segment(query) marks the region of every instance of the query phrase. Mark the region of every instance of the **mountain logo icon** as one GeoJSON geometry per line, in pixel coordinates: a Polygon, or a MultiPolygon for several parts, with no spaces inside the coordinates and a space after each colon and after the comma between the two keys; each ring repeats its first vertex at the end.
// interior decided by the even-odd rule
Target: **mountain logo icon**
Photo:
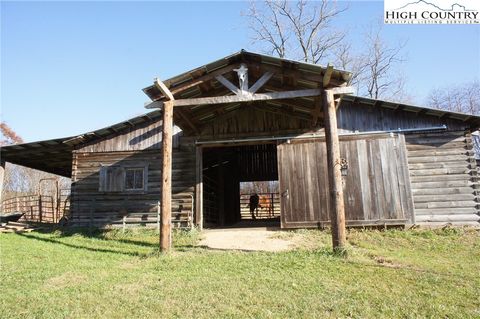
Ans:
{"type": "Polygon", "coordinates": [[[424,0],[417,0],[419,1],[410,2],[395,10],[402,10],[407,8],[411,6],[421,5],[425,5],[430,6],[435,9],[448,12],[449,11],[477,11],[475,10],[467,9],[464,5],[457,3],[452,4],[449,8],[442,8],[435,4],[424,0]]]}

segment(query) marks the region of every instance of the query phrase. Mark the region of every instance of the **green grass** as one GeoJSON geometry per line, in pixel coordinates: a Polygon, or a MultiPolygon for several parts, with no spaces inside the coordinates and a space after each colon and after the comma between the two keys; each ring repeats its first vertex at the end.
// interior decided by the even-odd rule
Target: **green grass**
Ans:
{"type": "Polygon", "coordinates": [[[349,245],[346,258],[334,256],[330,251],[329,233],[318,231],[283,232],[280,237],[300,236],[305,246],[294,251],[278,253],[256,253],[216,251],[197,247],[198,232],[177,232],[174,236],[175,251],[167,255],[160,255],[156,249],[158,237],[153,231],[110,231],[93,233],[49,231],[18,234],[0,234],[1,282],[0,317],[9,318],[149,318],[348,318],[480,318],[480,232],[472,229],[447,229],[443,230],[379,231],[351,231],[348,236],[349,245]]]}

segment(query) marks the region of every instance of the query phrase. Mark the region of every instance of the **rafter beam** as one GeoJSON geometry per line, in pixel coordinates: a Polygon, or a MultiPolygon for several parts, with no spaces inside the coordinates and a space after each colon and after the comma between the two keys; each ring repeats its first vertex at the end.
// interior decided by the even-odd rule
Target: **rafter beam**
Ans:
{"type": "Polygon", "coordinates": [[[241,90],[227,79],[222,75],[217,75],[215,78],[216,80],[235,94],[237,95],[241,94],[241,90]]]}
{"type": "Polygon", "coordinates": [[[328,64],[326,71],[323,77],[323,87],[326,88],[330,83],[331,77],[333,73],[333,69],[334,70],[332,65],[328,64]]]}
{"type": "Polygon", "coordinates": [[[355,92],[355,91],[354,87],[349,86],[347,87],[337,87],[329,89],[328,90],[334,95],[350,94],[354,94],[355,92]]]}
{"type": "Polygon", "coordinates": [[[177,110],[175,110],[178,115],[179,115],[182,120],[186,122],[189,127],[196,133],[198,134],[199,132],[197,128],[189,118],[189,117],[184,114],[183,109],[182,111],[179,107],[177,110]]]}
{"type": "MultiPolygon", "coordinates": [[[[276,92],[245,95],[222,96],[185,99],[174,100],[172,101],[173,106],[207,105],[229,103],[251,102],[256,101],[261,101],[283,99],[289,99],[303,97],[309,97],[318,96],[322,94],[323,89],[316,88],[318,89],[310,89],[276,92]]],[[[157,108],[161,108],[164,103],[160,101],[156,101],[144,106],[148,109],[157,108]]],[[[334,92],[333,92],[335,94],[339,94],[334,92]]]]}
{"type": "Polygon", "coordinates": [[[273,72],[269,71],[268,71],[260,77],[249,89],[248,92],[253,94],[257,92],[264,84],[270,80],[270,79],[274,74],[273,72]]]}
{"type": "Polygon", "coordinates": [[[188,89],[201,84],[209,81],[213,79],[218,75],[221,75],[229,72],[233,70],[235,67],[234,65],[228,65],[228,66],[218,69],[207,74],[199,77],[198,78],[194,78],[190,81],[177,85],[174,87],[170,88],[172,93],[175,94],[182,92],[188,89]]]}
{"type": "Polygon", "coordinates": [[[167,87],[159,78],[155,78],[154,80],[154,84],[157,89],[161,91],[164,96],[169,100],[174,100],[174,97],[172,93],[167,87]]]}
{"type": "Polygon", "coordinates": [[[316,126],[318,124],[321,117],[322,114],[323,116],[323,108],[322,110],[323,105],[321,97],[316,97],[314,101],[314,109],[311,110],[312,120],[312,126],[316,126]]]}
{"type": "MultiPolygon", "coordinates": [[[[276,74],[312,82],[321,83],[323,82],[323,74],[314,73],[302,70],[294,69],[290,69],[282,68],[281,66],[277,66],[268,64],[262,64],[258,66],[258,70],[265,72],[266,71],[272,71],[276,74]]],[[[333,77],[333,73],[330,82],[330,86],[338,86],[345,85],[346,81],[342,81],[333,77]]],[[[249,69],[255,68],[255,65],[248,65],[249,69]]]]}

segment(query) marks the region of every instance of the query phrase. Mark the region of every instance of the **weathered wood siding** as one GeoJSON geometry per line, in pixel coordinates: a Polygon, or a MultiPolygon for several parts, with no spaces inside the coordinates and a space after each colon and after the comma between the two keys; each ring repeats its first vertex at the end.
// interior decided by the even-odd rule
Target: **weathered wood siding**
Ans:
{"type": "Polygon", "coordinates": [[[233,137],[250,136],[270,134],[277,134],[282,132],[297,131],[304,131],[313,129],[312,121],[309,114],[298,114],[293,116],[283,113],[281,108],[273,108],[267,105],[258,106],[252,105],[241,105],[237,111],[231,112],[224,115],[216,117],[214,121],[208,121],[202,126],[201,137],[209,136],[216,140],[220,137],[233,137]]]}
{"type": "MultiPolygon", "coordinates": [[[[127,216],[130,222],[144,223],[148,222],[154,225],[157,219],[157,204],[160,199],[161,161],[161,154],[157,151],[148,150],[146,151],[132,152],[74,153],[74,176],[72,180],[72,210],[73,224],[81,226],[86,226],[92,224],[97,227],[110,224],[121,223],[123,216],[127,216]],[[142,192],[128,191],[111,193],[99,191],[99,173],[102,165],[137,166],[140,162],[148,167],[147,176],[147,190],[142,192]]],[[[190,148],[183,149],[174,149],[173,155],[172,188],[172,220],[175,226],[189,226],[192,209],[192,197],[194,193],[195,181],[195,156],[190,148]]]]}
{"type": "MultiPolygon", "coordinates": [[[[348,174],[344,177],[345,207],[347,225],[367,225],[404,224],[413,219],[413,204],[411,200],[410,187],[403,136],[377,135],[357,137],[344,137],[340,139],[341,156],[348,161],[348,174]]],[[[328,223],[329,219],[330,200],[329,195],[325,142],[321,139],[293,141],[278,145],[279,174],[280,190],[282,206],[282,227],[288,228],[297,227],[310,227],[328,223]]]]}
{"type": "MultiPolygon", "coordinates": [[[[161,149],[162,133],[162,120],[153,120],[141,125],[136,125],[120,132],[114,132],[109,136],[100,140],[95,140],[89,143],[83,144],[75,149],[79,152],[84,152],[88,153],[97,152],[137,151],[151,149],[161,149]]],[[[181,134],[179,134],[180,130],[178,127],[174,127],[173,134],[173,148],[178,147],[181,134]]]]}
{"type": "MultiPolygon", "coordinates": [[[[153,120],[145,124],[133,126],[121,132],[113,132],[111,136],[79,146],[73,153],[72,174],[72,218],[73,224],[81,226],[102,226],[123,223],[123,217],[127,215],[127,222],[135,224],[144,223],[155,227],[157,219],[157,205],[160,199],[161,175],[161,120],[153,120]],[[117,187],[115,192],[100,191],[100,172],[102,166],[133,167],[142,167],[146,169],[144,191],[117,191],[123,187],[117,187]]],[[[193,146],[187,144],[180,146],[181,133],[175,127],[172,173],[172,219],[174,226],[189,226],[192,221],[192,206],[195,183],[195,150],[193,146]]]]}
{"type": "Polygon", "coordinates": [[[415,223],[434,226],[444,225],[448,223],[455,225],[473,225],[478,226],[480,218],[478,207],[478,182],[476,164],[474,160],[470,134],[463,131],[415,134],[406,135],[408,155],[408,161],[415,211],[415,223]]]}
{"type": "Polygon", "coordinates": [[[426,114],[421,114],[407,111],[395,110],[372,106],[368,107],[362,105],[349,102],[344,102],[339,108],[337,114],[337,122],[340,133],[358,132],[379,131],[387,131],[401,129],[427,128],[436,126],[447,125],[448,130],[465,130],[468,126],[465,122],[426,114]]]}

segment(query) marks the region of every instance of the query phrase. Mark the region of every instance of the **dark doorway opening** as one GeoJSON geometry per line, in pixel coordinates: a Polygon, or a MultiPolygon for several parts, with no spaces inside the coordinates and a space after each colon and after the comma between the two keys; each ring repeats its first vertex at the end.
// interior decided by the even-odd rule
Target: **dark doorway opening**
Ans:
{"type": "Polygon", "coordinates": [[[268,144],[243,145],[223,147],[203,147],[203,165],[202,169],[203,179],[203,213],[204,227],[226,227],[233,226],[238,227],[279,226],[280,222],[279,200],[278,193],[273,187],[267,192],[261,192],[262,188],[256,188],[248,189],[249,193],[245,193],[248,184],[253,185],[261,185],[268,182],[278,190],[277,145],[269,142],[268,144]],[[258,193],[260,200],[260,205],[258,213],[258,218],[252,219],[248,204],[252,191],[258,193]]]}

